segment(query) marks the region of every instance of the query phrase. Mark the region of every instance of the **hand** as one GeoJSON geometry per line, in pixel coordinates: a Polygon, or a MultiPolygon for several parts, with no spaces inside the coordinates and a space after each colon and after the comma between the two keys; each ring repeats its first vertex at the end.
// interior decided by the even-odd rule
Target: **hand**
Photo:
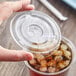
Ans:
{"type": "MultiPolygon", "coordinates": [[[[34,6],[30,4],[30,0],[23,0],[19,1],[15,1],[7,2],[0,3],[0,24],[5,20],[14,12],[24,11],[29,10],[33,10],[34,8],[34,6]]],[[[21,51],[11,50],[6,49],[0,46],[0,61],[20,61],[29,60],[33,58],[33,55],[32,54],[25,51],[21,51]]]]}
{"type": "Polygon", "coordinates": [[[29,10],[33,10],[34,8],[34,6],[29,3],[32,1],[28,0],[22,0],[20,1],[16,1],[4,2],[0,4],[0,24],[6,19],[14,12],[24,11],[29,10]]]}

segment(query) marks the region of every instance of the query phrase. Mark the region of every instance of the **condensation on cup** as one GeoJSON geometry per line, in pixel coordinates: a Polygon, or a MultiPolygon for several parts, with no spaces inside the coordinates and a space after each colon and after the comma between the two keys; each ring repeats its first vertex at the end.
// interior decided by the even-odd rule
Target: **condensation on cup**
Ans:
{"type": "Polygon", "coordinates": [[[75,48],[71,41],[62,36],[61,35],[60,29],[56,22],[53,20],[54,19],[44,13],[43,13],[39,11],[34,11],[36,10],[33,11],[21,12],[14,16],[11,20],[10,27],[10,31],[13,38],[20,47],[22,47],[22,49],[24,49],[28,52],[39,54],[39,53],[44,54],[46,54],[53,51],[58,49],[60,45],[61,41],[62,41],[71,49],[71,53],[72,55],[70,65],[65,68],[64,69],[57,72],[50,73],[44,72],[40,72],[42,71],[37,70],[30,65],[28,61],[25,61],[25,63],[29,69],[30,71],[30,76],[68,76],[67,74],[69,69],[75,61],[75,48]]]}

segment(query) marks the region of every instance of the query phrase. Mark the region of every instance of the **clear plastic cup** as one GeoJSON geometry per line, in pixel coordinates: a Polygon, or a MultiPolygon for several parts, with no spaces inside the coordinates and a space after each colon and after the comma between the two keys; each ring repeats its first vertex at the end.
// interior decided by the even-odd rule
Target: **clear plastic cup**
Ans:
{"type": "Polygon", "coordinates": [[[30,66],[28,62],[26,60],[25,63],[29,69],[30,73],[30,76],[68,76],[68,73],[70,68],[74,63],[76,58],[75,57],[75,49],[76,51],[75,47],[71,41],[64,37],[62,37],[62,41],[67,45],[70,47],[72,54],[72,60],[69,66],[62,70],[58,72],[52,73],[47,73],[41,72],[37,70],[36,70],[30,66]]]}

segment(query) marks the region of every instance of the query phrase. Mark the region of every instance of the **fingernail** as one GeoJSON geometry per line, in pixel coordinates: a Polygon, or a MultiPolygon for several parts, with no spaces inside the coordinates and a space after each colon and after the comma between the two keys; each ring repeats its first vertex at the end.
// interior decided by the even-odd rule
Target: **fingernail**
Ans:
{"type": "Polygon", "coordinates": [[[28,60],[29,60],[33,59],[33,55],[30,53],[27,54],[25,59],[28,60]]]}
{"type": "Polygon", "coordinates": [[[33,5],[31,5],[33,10],[35,9],[35,6],[33,5]]]}

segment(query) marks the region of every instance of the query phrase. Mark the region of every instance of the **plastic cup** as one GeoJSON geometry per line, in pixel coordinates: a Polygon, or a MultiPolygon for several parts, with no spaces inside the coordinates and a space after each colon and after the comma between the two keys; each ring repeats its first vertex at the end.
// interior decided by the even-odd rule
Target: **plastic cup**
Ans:
{"type": "Polygon", "coordinates": [[[58,72],[52,73],[47,73],[41,72],[37,70],[36,70],[30,66],[28,62],[26,60],[25,63],[29,69],[30,75],[31,76],[68,76],[68,74],[69,70],[72,65],[73,63],[74,65],[75,59],[75,47],[71,41],[64,37],[62,37],[62,41],[68,45],[71,50],[72,56],[72,60],[69,66],[62,70],[58,72]]]}
{"type": "Polygon", "coordinates": [[[75,49],[76,51],[75,47],[71,41],[64,37],[61,38],[61,35],[60,29],[58,25],[55,20],[46,14],[39,11],[28,11],[26,12],[22,12],[18,14],[11,19],[10,27],[10,31],[13,38],[17,44],[21,47],[23,48],[21,49],[26,49],[27,52],[36,53],[47,53],[57,49],[59,46],[62,38],[62,41],[67,44],[70,48],[72,53],[72,60],[69,66],[62,70],[58,72],[52,73],[47,73],[41,72],[31,67],[27,61],[25,61],[25,63],[28,67],[30,71],[30,76],[67,76],[68,71],[69,69],[75,61],[76,60],[75,57],[75,49]]]}

